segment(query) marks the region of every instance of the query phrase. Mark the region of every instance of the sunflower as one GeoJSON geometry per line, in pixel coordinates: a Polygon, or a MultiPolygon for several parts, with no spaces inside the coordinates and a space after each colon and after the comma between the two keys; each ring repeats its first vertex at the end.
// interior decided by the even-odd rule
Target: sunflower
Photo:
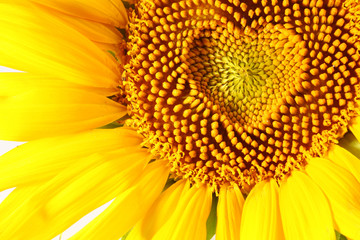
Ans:
{"type": "Polygon", "coordinates": [[[110,205],[96,218],[74,235],[71,239],[125,239],[129,240],[210,239],[216,232],[216,239],[231,240],[334,239],[342,234],[350,239],[360,239],[360,163],[359,159],[360,121],[360,3],[356,0],[302,0],[141,0],[125,2],[118,0],[16,0],[0,2],[0,64],[23,72],[0,74],[0,139],[28,142],[0,157],[0,190],[16,187],[0,206],[0,239],[23,240],[48,240],[61,233],[90,211],[111,201],[110,205]]]}

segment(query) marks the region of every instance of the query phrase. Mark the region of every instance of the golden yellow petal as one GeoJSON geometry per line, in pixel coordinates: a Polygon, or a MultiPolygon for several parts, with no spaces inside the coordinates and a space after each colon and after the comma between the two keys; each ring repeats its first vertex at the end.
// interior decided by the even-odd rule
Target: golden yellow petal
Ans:
{"type": "Polygon", "coordinates": [[[155,240],[162,240],[166,239],[173,240],[196,239],[206,239],[206,222],[210,212],[212,200],[212,196],[210,188],[205,185],[201,185],[199,186],[194,186],[187,191],[184,196],[181,197],[177,206],[174,206],[174,211],[167,222],[162,226],[152,239],[155,240]]]}
{"type": "MultiPolygon", "coordinates": [[[[118,29],[119,27],[101,22],[87,19],[76,15],[80,12],[73,12],[72,14],[68,14],[64,8],[69,7],[71,3],[67,3],[63,1],[56,3],[58,5],[59,9],[55,6],[49,6],[54,4],[54,1],[45,1],[31,0],[34,2],[39,4],[35,5],[40,8],[40,11],[43,11],[64,22],[91,40],[95,42],[107,43],[112,44],[118,44],[124,41],[123,36],[118,29]]],[[[77,7],[87,8],[89,6],[82,5],[77,7]]],[[[74,9],[76,5],[73,1],[74,9]]],[[[124,12],[124,17],[126,17],[126,12],[124,12]]]]}
{"type": "Polygon", "coordinates": [[[340,166],[344,168],[353,174],[356,179],[360,182],[360,160],[348,151],[338,145],[334,145],[330,150],[328,153],[328,158],[335,163],[340,166]]]}
{"type": "Polygon", "coordinates": [[[39,73],[52,76],[58,76],[71,82],[88,86],[104,88],[115,88],[118,86],[120,73],[119,67],[113,60],[112,56],[100,49],[91,41],[83,35],[55,17],[27,4],[23,5],[19,5],[0,3],[0,40],[0,65],[32,73],[39,73]],[[55,31],[55,29],[61,29],[61,31],[55,31]]]}
{"type": "Polygon", "coordinates": [[[34,185],[32,186],[24,186],[15,188],[1,203],[0,206],[0,211],[3,215],[1,216],[7,216],[11,215],[16,207],[21,205],[28,201],[28,200],[37,190],[39,186],[34,185]]]}
{"type": "Polygon", "coordinates": [[[86,158],[86,161],[79,161],[59,174],[47,183],[41,187],[21,205],[17,206],[13,206],[5,212],[0,212],[0,227],[2,230],[0,233],[0,239],[50,239],[62,232],[87,213],[109,201],[128,189],[135,183],[147,163],[150,159],[150,155],[145,150],[122,149],[121,150],[103,155],[96,154],[86,158]]]}
{"type": "Polygon", "coordinates": [[[284,236],[281,219],[279,205],[279,191],[275,180],[271,179],[270,181],[264,181],[259,183],[252,189],[245,202],[241,220],[240,239],[245,240],[280,240],[285,239],[284,236]]]}
{"type": "Polygon", "coordinates": [[[285,237],[289,240],[318,239],[326,239],[328,240],[335,239],[335,235],[331,212],[327,200],[318,186],[304,173],[297,171],[293,171],[291,176],[286,181],[281,184],[280,191],[280,206],[281,216],[283,224],[285,237]]]}
{"type": "Polygon", "coordinates": [[[160,196],[150,208],[143,219],[133,227],[130,233],[127,237],[128,240],[143,240],[152,239],[155,234],[174,213],[174,209],[178,204],[179,200],[184,197],[184,193],[188,191],[190,187],[189,181],[184,180],[180,180],[171,186],[163,192],[160,196]]]}
{"type": "Polygon", "coordinates": [[[34,139],[84,131],[102,126],[112,122],[124,116],[127,112],[125,107],[103,96],[80,90],[70,89],[32,89],[24,93],[3,99],[0,99],[0,112],[6,118],[0,118],[0,138],[4,140],[26,141],[34,139]]]}
{"type": "Polygon", "coordinates": [[[360,184],[350,172],[326,159],[322,158],[315,158],[310,160],[305,171],[322,190],[327,198],[332,211],[336,229],[344,235],[351,239],[360,239],[360,184]]]}
{"type": "Polygon", "coordinates": [[[30,0],[33,2],[56,10],[67,14],[76,17],[112,25],[118,27],[124,28],[126,25],[128,20],[126,10],[122,2],[114,0],[30,0]]]}
{"type": "Polygon", "coordinates": [[[157,161],[150,164],[144,169],[144,174],[139,179],[136,185],[116,198],[107,209],[75,235],[75,236],[70,239],[83,239],[81,240],[96,239],[117,240],[128,231],[132,228],[134,224],[142,218],[159,195],[163,189],[169,174],[169,168],[166,161],[157,161]]]}
{"type": "Polygon", "coordinates": [[[87,37],[91,40],[97,42],[112,44],[116,44],[121,43],[123,39],[122,35],[119,30],[112,26],[107,25],[96,22],[90,21],[84,19],[80,19],[67,16],[68,15],[64,15],[59,17],[65,21],[68,25],[74,28],[87,37]]]}
{"type": "MultiPolygon", "coordinates": [[[[36,227],[40,226],[49,220],[47,215],[43,214],[42,208],[51,196],[55,193],[49,184],[50,183],[37,184],[39,185],[21,187],[17,188],[5,199],[4,204],[0,204],[0,224],[1,230],[0,235],[0,239],[15,239],[17,240],[24,239],[36,239],[32,230],[36,230],[36,227]],[[53,191],[45,191],[46,187],[53,191]],[[29,221],[34,224],[30,226],[29,221]],[[23,235],[28,235],[27,238],[23,235]]],[[[58,175],[58,186],[64,184],[79,173],[94,166],[100,160],[99,156],[93,155],[93,156],[85,158],[85,161],[80,161],[71,166],[71,169],[65,173],[58,175]]],[[[41,234],[39,229],[37,234],[41,234]]]]}
{"type": "Polygon", "coordinates": [[[68,135],[51,138],[36,140],[22,145],[1,156],[0,157],[0,190],[25,185],[34,184],[48,180],[80,159],[95,153],[102,153],[124,148],[139,146],[143,139],[133,130],[122,128],[116,129],[100,129],[72,135],[68,135]]]}
{"type": "Polygon", "coordinates": [[[94,167],[91,171],[87,171],[80,176],[73,180],[64,188],[55,195],[46,205],[46,210],[48,214],[53,216],[66,215],[65,209],[68,211],[76,205],[80,207],[85,204],[80,201],[98,201],[104,204],[123,191],[124,187],[128,187],[132,185],[137,178],[141,173],[146,164],[150,159],[151,155],[146,150],[132,147],[133,148],[125,148],[112,152],[102,154],[104,159],[102,164],[94,167]]]}
{"type": "Polygon", "coordinates": [[[107,53],[111,52],[111,54],[114,54],[119,64],[121,64],[125,63],[126,59],[126,55],[124,55],[124,45],[120,44],[111,44],[96,42],[96,45],[100,48],[107,52],[107,53]]]}
{"type": "Polygon", "coordinates": [[[93,87],[72,83],[67,81],[59,76],[57,77],[39,74],[35,74],[22,72],[0,72],[0,96],[13,96],[27,91],[30,89],[38,89],[40,88],[47,89],[51,88],[56,89],[67,88],[78,89],[106,96],[114,95],[118,93],[118,89],[111,88],[93,87]]]}
{"type": "Polygon", "coordinates": [[[242,210],[244,203],[244,199],[237,185],[229,187],[221,187],[220,192],[219,199],[217,207],[217,218],[216,239],[221,240],[240,240],[240,230],[242,210]]]}

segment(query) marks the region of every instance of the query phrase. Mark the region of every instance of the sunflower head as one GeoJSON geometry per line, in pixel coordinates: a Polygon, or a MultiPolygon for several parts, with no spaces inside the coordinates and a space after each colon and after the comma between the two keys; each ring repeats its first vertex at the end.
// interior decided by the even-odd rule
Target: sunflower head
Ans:
{"type": "Polygon", "coordinates": [[[0,1],[0,64],[23,72],[0,74],[0,113],[0,139],[28,142],[0,157],[0,191],[15,188],[0,206],[0,239],[52,239],[88,213],[106,203],[106,209],[70,239],[140,240],[189,239],[210,239],[215,233],[218,240],[248,240],[335,239],[335,230],[350,239],[360,239],[360,135],[360,0],[138,0],[82,0],[70,1],[50,0],[0,1]],[[349,129],[354,139],[344,136],[349,129]]]}
{"type": "Polygon", "coordinates": [[[127,96],[133,116],[132,121],[147,138],[146,143],[157,156],[170,159],[174,177],[187,178],[194,182],[206,182],[216,188],[225,184],[238,184],[245,192],[255,183],[270,178],[281,180],[293,170],[303,168],[310,157],[323,156],[327,151],[345,133],[351,119],[356,116],[359,77],[358,28],[353,2],[331,1],[222,1],[217,0],[171,1],[162,0],[154,1],[141,0],[137,2],[137,9],[133,11],[129,26],[130,38],[128,55],[132,57],[126,65],[127,96]]]}

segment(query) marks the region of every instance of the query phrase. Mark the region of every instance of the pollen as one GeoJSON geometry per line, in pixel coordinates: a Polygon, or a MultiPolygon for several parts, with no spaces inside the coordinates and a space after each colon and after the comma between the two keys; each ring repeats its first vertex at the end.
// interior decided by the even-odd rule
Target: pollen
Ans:
{"type": "Polygon", "coordinates": [[[216,189],[225,184],[237,184],[244,192],[256,182],[269,178],[280,180],[294,169],[305,167],[308,158],[324,155],[330,145],[337,141],[346,131],[349,121],[358,114],[357,107],[359,95],[359,19],[355,12],[356,5],[349,1],[344,4],[340,1],[245,1],[181,0],[177,1],[161,0],[140,0],[132,13],[129,26],[128,60],[125,67],[126,75],[125,85],[131,113],[130,123],[136,126],[147,139],[145,145],[153,150],[155,155],[169,160],[175,178],[187,178],[196,183],[208,183],[216,189]]]}

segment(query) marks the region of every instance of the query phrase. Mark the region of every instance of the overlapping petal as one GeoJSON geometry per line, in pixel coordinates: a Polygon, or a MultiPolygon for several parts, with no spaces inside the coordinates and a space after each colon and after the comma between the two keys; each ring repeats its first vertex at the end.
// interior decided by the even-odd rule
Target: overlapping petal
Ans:
{"type": "Polygon", "coordinates": [[[45,74],[51,76],[56,76],[71,82],[88,86],[113,89],[117,87],[121,74],[117,65],[113,60],[112,56],[105,53],[86,37],[62,21],[42,11],[30,4],[16,4],[0,3],[0,27],[2,30],[0,33],[0,65],[1,65],[27,72],[45,74]]]}
{"type": "MultiPolygon", "coordinates": [[[[124,28],[127,22],[127,13],[121,1],[116,1],[117,7],[105,9],[109,11],[115,12],[111,15],[106,15],[105,11],[102,16],[99,8],[95,9],[89,9],[95,6],[83,5],[79,2],[76,7],[72,6],[68,1],[54,1],[32,0],[41,10],[50,14],[54,17],[65,23],[70,27],[74,29],[92,41],[93,41],[96,46],[105,51],[107,55],[111,54],[107,51],[112,51],[113,54],[119,52],[112,49],[116,46],[120,51],[125,43],[124,38],[119,29],[124,28]],[[123,18],[119,19],[115,19],[120,22],[111,24],[109,23],[114,21],[113,17],[120,14],[123,18]],[[81,12],[77,8],[83,8],[81,12]],[[95,10],[95,13],[91,11],[95,10]]],[[[123,50],[120,54],[116,54],[116,58],[111,58],[115,63],[121,60],[124,54],[123,50]]],[[[114,5],[109,1],[100,1],[107,5],[114,5]]]]}
{"type": "Polygon", "coordinates": [[[117,0],[31,0],[31,1],[67,14],[72,16],[111,25],[118,27],[124,27],[127,23],[127,15],[126,10],[122,2],[117,0]]]}
{"type": "Polygon", "coordinates": [[[135,149],[142,142],[142,138],[133,130],[122,128],[117,129],[103,129],[93,130],[82,133],[72,135],[68,135],[37,140],[24,144],[1,156],[0,157],[0,189],[2,190],[13,187],[17,187],[25,185],[30,185],[49,180],[63,170],[68,167],[76,161],[83,158],[96,153],[103,153],[123,148],[127,149],[130,151],[135,149]]]}
{"type": "Polygon", "coordinates": [[[21,72],[0,72],[0,97],[5,97],[14,96],[23,93],[32,89],[63,89],[61,88],[70,89],[77,89],[85,91],[94,93],[105,96],[109,96],[117,94],[119,92],[118,89],[110,88],[94,87],[83,85],[78,84],[71,82],[65,80],[60,77],[46,75],[21,72]]]}
{"type": "Polygon", "coordinates": [[[156,233],[171,217],[174,213],[174,210],[177,206],[180,200],[189,189],[190,185],[188,181],[184,180],[180,180],[171,186],[163,193],[161,195],[151,207],[144,218],[140,222],[136,224],[127,237],[128,240],[143,240],[152,239],[156,233]]]}
{"type": "Polygon", "coordinates": [[[203,185],[201,186],[194,186],[187,191],[184,195],[179,201],[177,206],[175,206],[174,212],[167,221],[154,236],[152,239],[155,240],[161,240],[165,239],[174,240],[193,239],[206,240],[206,222],[210,212],[212,199],[210,187],[203,185]]]}
{"type": "Polygon", "coordinates": [[[335,163],[340,166],[344,168],[353,174],[359,183],[360,181],[360,160],[348,151],[345,149],[337,145],[334,145],[330,151],[328,153],[328,158],[335,163]]]}
{"type": "Polygon", "coordinates": [[[275,180],[273,180],[260,182],[252,189],[245,202],[241,220],[240,239],[245,240],[278,240],[285,239],[284,236],[281,219],[279,205],[279,190],[275,180]]]}
{"type": "Polygon", "coordinates": [[[284,233],[287,240],[319,239],[326,239],[328,240],[335,239],[335,235],[331,212],[327,200],[318,186],[304,173],[297,171],[293,171],[290,177],[284,182],[282,184],[280,188],[280,204],[281,216],[284,228],[284,233]]]}
{"type": "Polygon", "coordinates": [[[91,40],[95,42],[105,43],[112,44],[118,44],[122,42],[123,38],[123,37],[118,29],[112,26],[105,25],[97,22],[89,21],[82,19],[74,18],[70,16],[66,15],[60,15],[59,18],[60,18],[70,26],[73,28],[77,30],[91,40]]]}
{"type": "Polygon", "coordinates": [[[129,149],[120,149],[120,150],[105,154],[95,154],[79,160],[63,171],[47,183],[39,186],[35,192],[24,197],[22,205],[12,205],[4,211],[0,213],[1,218],[0,225],[1,229],[0,238],[7,239],[50,239],[63,231],[88,212],[98,207],[114,198],[131,187],[132,187],[142,172],[147,163],[150,159],[149,155],[145,150],[129,151],[129,149]]]}
{"type": "Polygon", "coordinates": [[[344,235],[351,239],[360,239],[360,184],[350,172],[326,159],[322,158],[314,158],[309,161],[306,172],[318,185],[324,193],[328,200],[331,210],[332,211],[336,229],[344,235]]]}
{"type": "Polygon", "coordinates": [[[240,240],[240,230],[242,210],[244,203],[244,199],[240,190],[235,184],[234,186],[221,188],[219,198],[217,209],[217,219],[216,238],[219,240],[240,240]]]}
{"type": "Polygon", "coordinates": [[[133,187],[122,193],[115,199],[107,209],[74,236],[70,239],[81,239],[85,240],[90,239],[98,239],[117,240],[128,231],[132,228],[134,224],[142,218],[162,191],[168,177],[169,172],[169,168],[166,161],[157,161],[150,164],[144,169],[144,173],[136,182],[133,187]]]}
{"type": "Polygon", "coordinates": [[[103,126],[120,118],[127,113],[126,107],[115,102],[103,96],[76,89],[67,89],[32,89],[26,92],[9,97],[0,99],[0,112],[4,117],[0,118],[0,138],[4,140],[26,141],[34,139],[84,131],[103,126]]]}

